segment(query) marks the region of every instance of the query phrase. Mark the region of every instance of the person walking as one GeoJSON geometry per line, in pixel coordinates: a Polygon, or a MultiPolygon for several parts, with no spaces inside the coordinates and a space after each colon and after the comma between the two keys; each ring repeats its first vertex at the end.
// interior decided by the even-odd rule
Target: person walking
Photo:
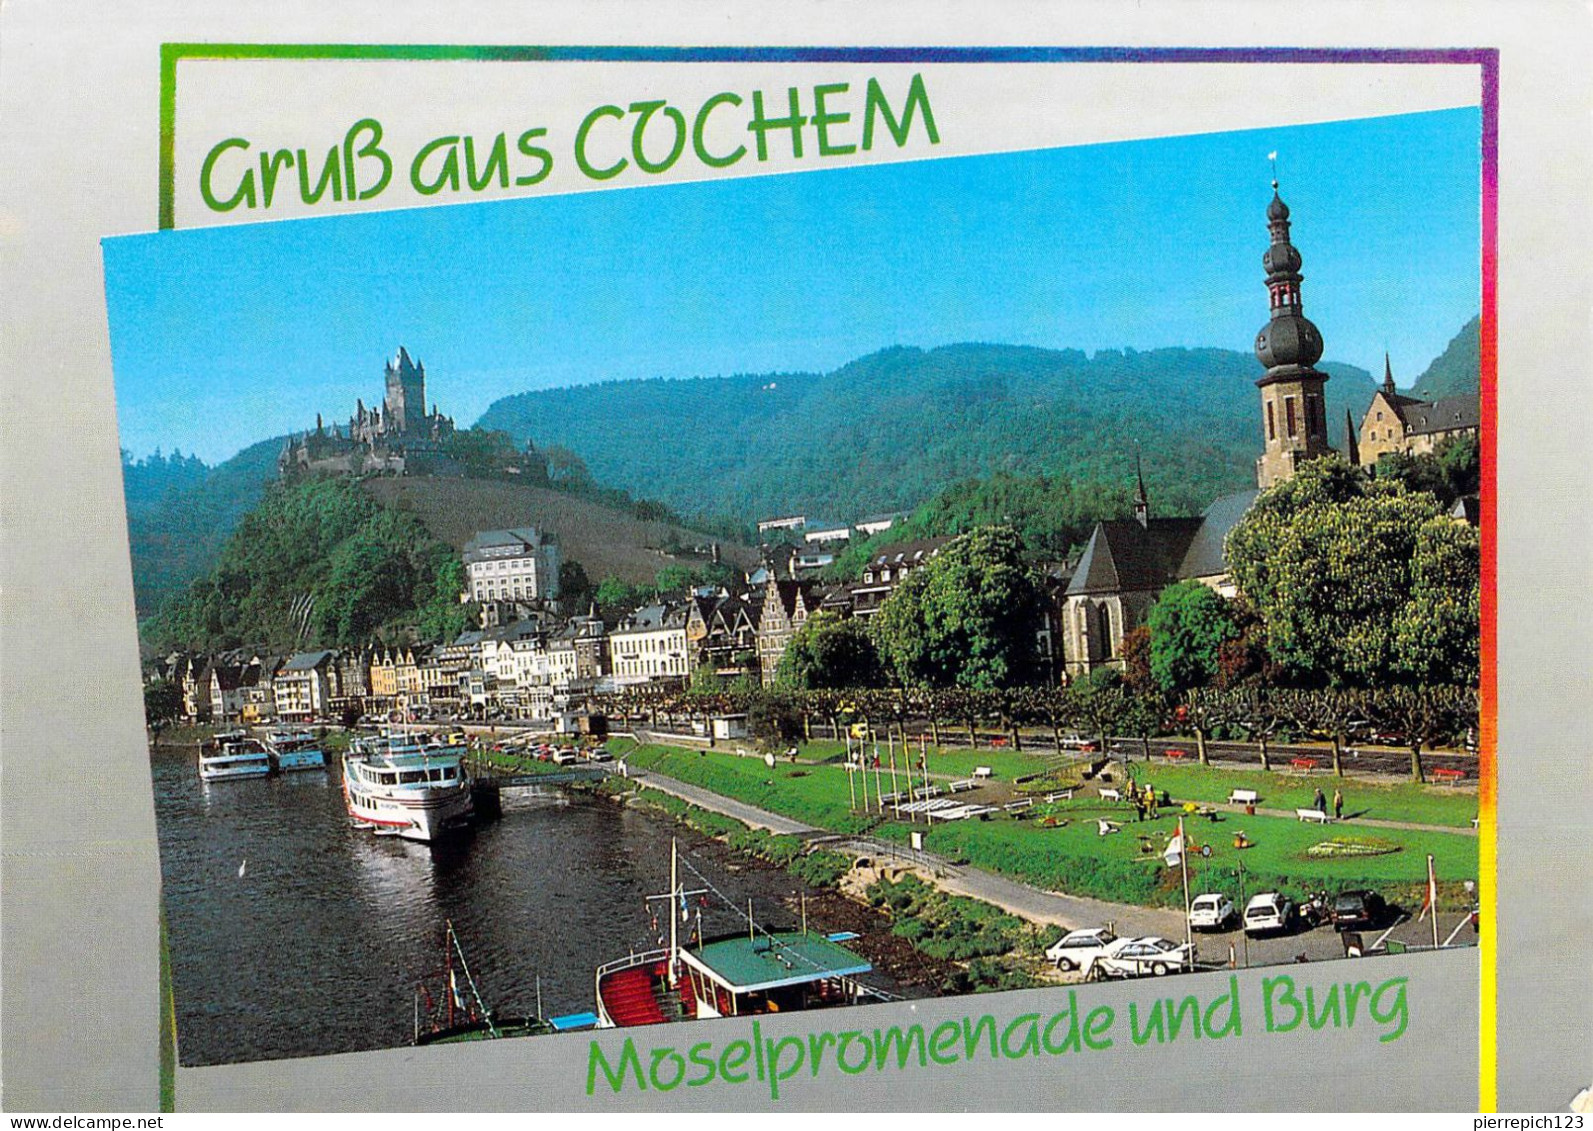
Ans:
{"type": "Polygon", "coordinates": [[[1326,796],[1320,786],[1316,788],[1313,799],[1313,808],[1320,812],[1325,812],[1327,808],[1326,796]]]}
{"type": "Polygon", "coordinates": [[[1344,800],[1341,790],[1336,789],[1333,798],[1333,815],[1336,821],[1342,819],[1344,800]]]}

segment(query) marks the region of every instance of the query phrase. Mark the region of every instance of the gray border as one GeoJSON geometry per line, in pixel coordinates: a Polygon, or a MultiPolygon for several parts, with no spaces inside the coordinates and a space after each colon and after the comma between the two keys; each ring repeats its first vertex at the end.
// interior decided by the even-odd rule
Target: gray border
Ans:
{"type": "MultiPolygon", "coordinates": [[[[2,1099],[14,1109],[147,1109],[155,1107],[157,882],[150,783],[143,755],[114,414],[97,242],[101,235],[153,227],[158,42],[259,38],[258,22],[195,3],[129,10],[101,2],[7,4],[0,59],[0,263],[6,284],[0,352],[0,507],[0,755],[3,759],[2,1099]],[[95,687],[92,704],[72,691],[95,687]]],[[[1581,705],[1590,701],[1588,471],[1576,423],[1587,418],[1590,290],[1583,231],[1590,169],[1588,11],[1580,4],[1542,2],[1532,9],[1434,2],[1393,11],[1344,5],[1268,9],[1265,23],[1251,4],[1102,6],[984,5],[975,28],[950,4],[841,13],[828,9],[749,17],[735,10],[647,13],[623,4],[518,11],[485,4],[464,12],[305,4],[275,20],[282,38],[328,42],[368,39],[465,42],[1024,43],[1238,44],[1500,46],[1501,71],[1499,527],[1501,811],[1500,1104],[1506,1109],[1558,1109],[1593,1076],[1593,1000],[1586,940],[1593,932],[1593,764],[1578,741],[1581,705]]],[[[401,1090],[418,1054],[408,1051],[180,1073],[180,1105],[272,1107],[308,1095],[329,1107],[364,1105],[401,1090]]],[[[1014,1075],[985,1087],[911,1095],[953,1107],[1023,1104],[1104,1107],[1193,1106],[1197,1070],[1160,1092],[1146,1082],[1126,1094],[1053,1091],[1055,1076],[1014,1075]]],[[[1379,1107],[1453,1106],[1414,1082],[1423,1076],[1455,1081],[1453,1042],[1413,1030],[1396,1059],[1336,1061],[1330,1075],[1375,1089],[1379,1107]]],[[[480,1085],[438,1103],[491,1107],[540,1106],[544,1100],[518,1088],[532,1055],[512,1046],[470,1055],[463,1067],[480,1085]]],[[[1298,1106],[1298,1094],[1251,1085],[1224,1093],[1232,1106],[1298,1106]]],[[[1457,976],[1441,957],[1416,977],[1423,994],[1447,995],[1457,976]]],[[[1238,1070],[1256,1085],[1279,1081],[1275,1064],[1238,1070]]]]}

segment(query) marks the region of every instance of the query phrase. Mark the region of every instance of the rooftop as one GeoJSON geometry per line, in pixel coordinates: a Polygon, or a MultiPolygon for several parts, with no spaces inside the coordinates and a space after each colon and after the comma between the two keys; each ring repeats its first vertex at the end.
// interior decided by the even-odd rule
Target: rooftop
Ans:
{"type": "Polygon", "coordinates": [[[854,976],[870,972],[873,968],[867,960],[823,936],[798,932],[779,932],[759,935],[756,939],[741,936],[708,943],[699,950],[683,950],[682,957],[691,964],[700,967],[737,993],[755,992],[827,978],[854,976]]]}

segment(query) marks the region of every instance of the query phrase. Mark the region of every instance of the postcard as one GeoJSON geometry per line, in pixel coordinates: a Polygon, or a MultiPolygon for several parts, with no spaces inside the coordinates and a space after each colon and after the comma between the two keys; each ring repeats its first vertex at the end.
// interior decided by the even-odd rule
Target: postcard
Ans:
{"type": "MultiPolygon", "coordinates": [[[[55,544],[68,561],[103,545],[94,655],[72,653],[103,717],[103,757],[65,760],[71,794],[113,820],[94,864],[61,869],[55,884],[151,936],[125,933],[136,1001],[158,1001],[114,1077],[148,1086],[142,1102],[168,1110],[1279,1110],[1340,1066],[1378,1090],[1330,1090],[1325,1110],[1565,1109],[1584,1085],[1574,1010],[1539,1031],[1543,1055],[1522,1060],[1527,1005],[1554,990],[1504,961],[1505,947],[1539,946],[1515,800],[1532,729],[1497,625],[1539,599],[1520,573],[1520,513],[1506,510],[1532,457],[1502,409],[1536,388],[1500,303],[1504,32],[1481,24],[1459,47],[421,44],[166,35],[152,43],[148,213],[94,232],[96,307],[107,349],[89,400],[99,449],[115,440],[120,476],[97,463],[85,513],[111,525],[49,542],[63,511],[11,540],[14,594],[55,544]]],[[[22,962],[39,956],[19,921],[49,922],[41,861],[76,833],[43,832],[59,799],[26,816],[7,790],[7,1089],[33,1106],[65,1103],[28,1066],[22,962]]],[[[111,939],[74,938],[63,957],[90,969],[111,939]]],[[[80,1093],[84,1107],[138,1087],[111,1081],[80,1093]]],[[[65,565],[68,593],[88,593],[85,565],[65,565]]]]}

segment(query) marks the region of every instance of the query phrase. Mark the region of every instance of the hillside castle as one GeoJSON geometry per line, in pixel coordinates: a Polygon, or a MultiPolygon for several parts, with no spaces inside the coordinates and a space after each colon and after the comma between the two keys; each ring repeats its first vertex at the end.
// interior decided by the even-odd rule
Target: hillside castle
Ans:
{"type": "Polygon", "coordinates": [[[367,408],[361,398],[346,427],[334,424],[328,430],[318,413],[315,430],[289,438],[278,458],[278,471],[284,476],[301,473],[344,474],[388,473],[401,475],[446,473],[444,466],[451,463],[442,452],[445,442],[455,431],[454,421],[434,408],[426,414],[425,365],[413,359],[401,345],[396,356],[385,365],[385,394],[381,408],[367,408]]]}

